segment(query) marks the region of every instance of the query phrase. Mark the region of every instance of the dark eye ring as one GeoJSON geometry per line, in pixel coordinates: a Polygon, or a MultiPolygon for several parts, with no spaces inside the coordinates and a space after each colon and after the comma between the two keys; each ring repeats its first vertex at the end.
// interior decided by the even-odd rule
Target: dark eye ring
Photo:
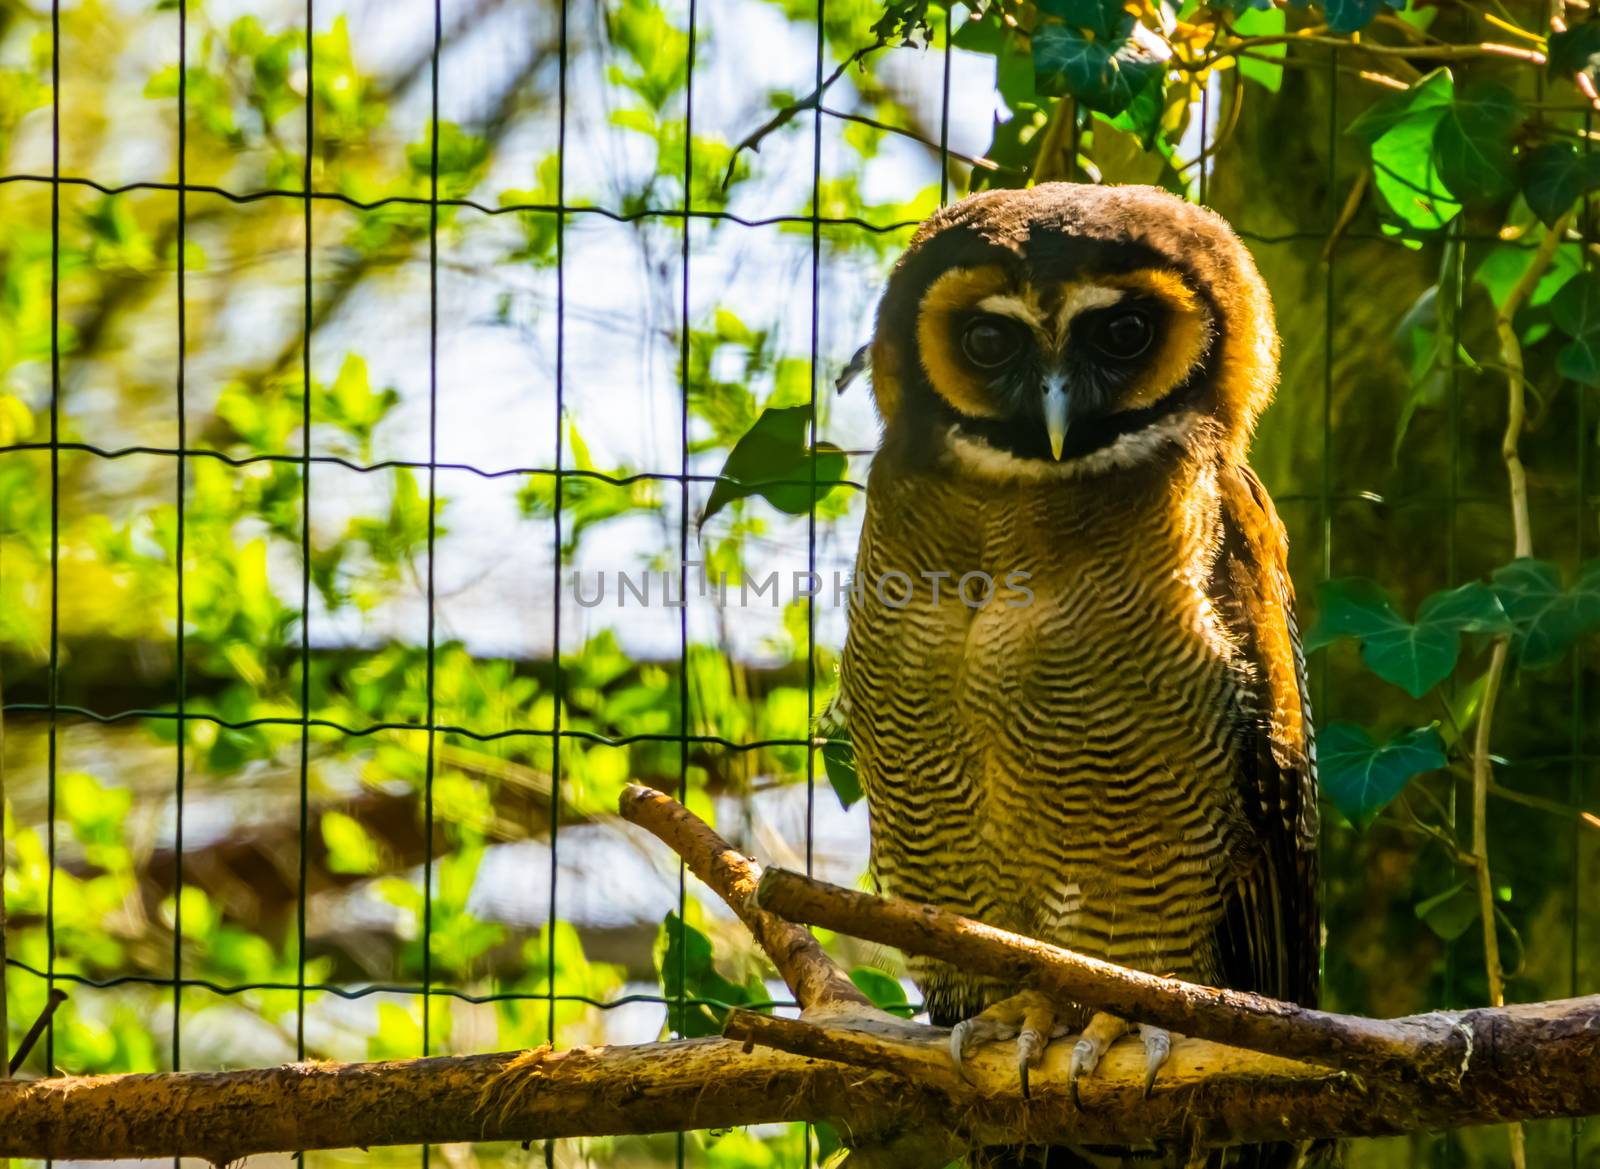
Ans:
{"type": "Polygon", "coordinates": [[[1008,321],[993,317],[980,317],[967,324],[961,336],[962,353],[976,366],[987,369],[999,368],[1012,360],[1021,352],[1022,340],[1018,327],[1008,321]]]}
{"type": "Polygon", "coordinates": [[[1119,360],[1131,360],[1140,356],[1148,350],[1154,339],[1155,331],[1149,316],[1140,310],[1129,310],[1107,315],[1101,321],[1090,338],[1094,346],[1106,355],[1119,360]]]}

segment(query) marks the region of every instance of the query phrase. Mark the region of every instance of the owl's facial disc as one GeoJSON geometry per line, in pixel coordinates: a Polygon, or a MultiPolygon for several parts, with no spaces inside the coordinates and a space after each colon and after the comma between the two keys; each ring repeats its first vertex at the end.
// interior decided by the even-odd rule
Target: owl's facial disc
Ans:
{"type": "Polygon", "coordinates": [[[1211,316],[1204,303],[1177,271],[1157,268],[1065,279],[1015,278],[997,266],[951,269],[932,282],[919,305],[917,338],[923,373],[952,423],[952,434],[1015,458],[1069,463],[1095,453],[1124,436],[1159,424],[1180,405],[1183,390],[1203,366],[1212,342],[1211,316]]]}

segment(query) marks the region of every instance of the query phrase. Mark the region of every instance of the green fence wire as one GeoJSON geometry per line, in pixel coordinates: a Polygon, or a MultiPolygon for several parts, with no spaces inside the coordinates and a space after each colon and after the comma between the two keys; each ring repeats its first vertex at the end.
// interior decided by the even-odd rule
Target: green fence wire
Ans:
{"type": "MultiPolygon", "coordinates": [[[[47,848],[52,877],[45,912],[47,959],[43,969],[12,956],[8,964],[48,983],[106,989],[132,985],[171,988],[170,1066],[183,1068],[183,994],[196,989],[227,997],[258,990],[294,991],[297,999],[296,1054],[307,1057],[306,997],[318,992],[353,1001],[377,995],[416,995],[422,1000],[422,1054],[429,1054],[431,1000],[441,997],[476,1004],[521,1000],[545,1003],[547,1038],[557,1042],[557,1004],[572,1002],[608,1009],[645,1002],[675,1007],[722,1004],[689,996],[680,964],[677,999],[635,993],[602,1000],[558,991],[554,928],[544,954],[545,990],[485,993],[435,982],[432,961],[436,856],[433,845],[435,745],[440,734],[484,742],[515,737],[549,738],[552,752],[548,922],[557,921],[564,743],[572,741],[609,746],[654,742],[677,744],[680,798],[688,798],[691,747],[712,746],[736,752],[787,746],[806,750],[806,866],[812,865],[817,778],[810,738],[734,739],[690,732],[688,608],[679,609],[678,731],[609,736],[563,724],[562,519],[567,481],[586,480],[619,486],[649,481],[678,485],[679,596],[687,595],[692,486],[718,480],[691,470],[689,349],[695,225],[719,221],[747,228],[792,224],[810,232],[810,441],[817,443],[818,384],[827,384],[820,339],[824,228],[893,234],[913,224],[822,215],[824,110],[820,102],[811,109],[811,214],[747,217],[693,205],[697,4],[688,2],[688,68],[683,206],[631,210],[567,204],[569,0],[560,0],[555,201],[494,204],[440,196],[440,60],[444,26],[441,0],[432,3],[429,197],[393,196],[369,200],[314,189],[315,102],[306,101],[303,189],[232,190],[188,181],[188,1],[179,0],[178,182],[145,181],[111,185],[62,171],[61,3],[51,5],[52,163],[50,174],[0,174],[0,184],[48,184],[52,248],[49,439],[5,445],[0,452],[47,451],[50,462],[50,635],[46,702],[7,702],[4,714],[42,717],[46,722],[47,848]],[[313,320],[313,205],[323,201],[366,211],[397,205],[427,206],[429,285],[428,458],[364,462],[313,452],[311,392],[303,394],[300,454],[235,456],[189,445],[186,387],[186,264],[177,263],[176,446],[132,445],[114,448],[62,438],[61,194],[72,187],[113,195],[137,191],[169,192],[176,196],[178,256],[185,255],[190,195],[203,194],[243,205],[263,200],[300,200],[305,234],[301,375],[310,388],[313,320]],[[57,969],[55,885],[59,736],[65,719],[107,724],[168,720],[177,722],[174,928],[171,978],[132,973],[97,979],[57,969]],[[491,732],[436,720],[435,504],[440,470],[497,478],[551,477],[554,481],[553,579],[554,715],[550,728],[520,727],[491,732]],[[554,464],[489,468],[439,459],[439,216],[446,208],[467,208],[489,217],[535,211],[555,217],[554,464]],[[184,545],[187,486],[193,460],[216,460],[234,467],[276,462],[298,467],[300,479],[300,717],[232,720],[188,707],[186,690],[184,545]],[[169,458],[177,464],[177,690],[175,707],[99,711],[61,701],[60,598],[74,583],[63,578],[61,558],[62,456],[71,452],[102,459],[169,458]],[[422,722],[378,721],[357,725],[311,715],[312,644],[309,628],[313,582],[309,516],[320,470],[335,467],[365,475],[404,467],[427,474],[428,532],[425,715],[422,722]],[[419,983],[342,984],[307,978],[307,916],[310,744],[314,729],[360,738],[392,730],[425,731],[422,977],[419,983]],[[183,914],[188,726],[198,721],[235,731],[271,725],[298,728],[298,883],[295,919],[297,978],[293,981],[222,982],[185,975],[183,914]],[[566,232],[574,217],[601,217],[621,224],[653,219],[679,225],[681,238],[679,467],[618,476],[565,466],[568,281],[566,232]]],[[[1323,275],[1322,431],[1318,490],[1278,494],[1280,505],[1313,507],[1318,545],[1296,548],[1297,559],[1315,558],[1322,578],[1336,575],[1336,509],[1371,497],[1336,485],[1335,400],[1341,250],[1332,248],[1323,275]]],[[[1500,503],[1499,484],[1464,486],[1459,459],[1461,388],[1459,370],[1451,375],[1448,408],[1450,470],[1442,492],[1413,495],[1404,502],[1440,505],[1446,513],[1445,578],[1459,580],[1459,513],[1464,503],[1500,503]]],[[[1336,175],[1343,129],[1336,49],[1328,60],[1327,144],[1329,175],[1325,226],[1277,233],[1240,232],[1253,244],[1322,248],[1339,216],[1336,175]]],[[[1571,805],[1583,805],[1587,765],[1595,761],[1584,735],[1585,662],[1575,654],[1571,674],[1571,754],[1521,759],[1522,764],[1555,763],[1568,768],[1571,805]]],[[[951,199],[951,53],[944,54],[939,136],[941,203],[951,199]]],[[[1198,198],[1205,203],[1216,163],[1207,144],[1212,98],[1202,89],[1198,198]]],[[[1580,500],[1588,500],[1589,417],[1581,397],[1575,456],[1580,500]]],[[[816,622],[814,598],[807,601],[807,718],[815,720],[816,622]]],[[[825,0],[817,0],[814,79],[821,86],[827,57],[825,0]]],[[[1468,243],[1496,244],[1497,234],[1468,230],[1452,228],[1458,266],[1468,243]]],[[[1573,909],[1570,985],[1582,984],[1580,918],[1573,909]]],[[[818,519],[813,505],[806,525],[807,571],[818,569],[818,519]]],[[[1332,706],[1325,656],[1314,671],[1317,707],[1325,713],[1332,706]]],[[[1593,545],[1582,506],[1573,537],[1579,561],[1593,545]]],[[[688,905],[688,883],[679,864],[676,911],[683,921],[688,905]]],[[[1464,279],[1454,282],[1456,340],[1460,338],[1464,279]]],[[[1575,895],[1581,865],[1577,829],[1570,840],[1575,895]]],[[[45,1032],[44,1067],[55,1067],[53,1026],[45,1032]]],[[[1352,230],[1346,240],[1385,240],[1383,233],[1352,230]]],[[[306,0],[307,37],[315,26],[315,0],[306,0]]],[[[1570,1164],[1580,1164],[1578,1128],[1574,1125],[1570,1164]]],[[[1453,1145],[1442,1142],[1438,1161],[1452,1164],[1453,1145]]],[[[1448,986],[1461,959],[1452,948],[1448,986]]],[[[675,1152],[681,1167],[687,1150],[680,1135],[675,1152]]],[[[814,461],[808,487],[818,487],[814,461]]]]}

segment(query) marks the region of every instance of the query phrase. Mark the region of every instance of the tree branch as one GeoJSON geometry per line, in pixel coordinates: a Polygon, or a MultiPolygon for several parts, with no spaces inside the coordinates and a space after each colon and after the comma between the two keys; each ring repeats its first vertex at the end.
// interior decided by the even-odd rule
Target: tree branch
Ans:
{"type": "MultiPolygon", "coordinates": [[[[1520,436],[1525,426],[1526,379],[1521,345],[1513,319],[1550,265],[1571,221],[1570,211],[1549,228],[1529,264],[1497,311],[1495,321],[1508,383],[1508,413],[1500,451],[1507,470],[1515,558],[1531,557],[1533,553],[1525,466],[1520,457],[1520,436]]],[[[1490,1005],[1499,1007],[1504,1001],[1504,972],[1498,944],[1497,921],[1487,839],[1487,801],[1493,777],[1491,742],[1494,715],[1509,660],[1510,634],[1505,632],[1495,638],[1473,741],[1473,805],[1472,852],[1490,1005]]],[[[1513,1169],[1526,1168],[1525,1136],[1520,1125],[1512,1125],[1508,1133],[1513,1169]]]]}
{"type": "Polygon", "coordinates": [[[219,1164],[256,1152],[467,1141],[520,1140],[659,1132],[800,1120],[831,1122],[858,1144],[893,1147],[901,1164],[941,1165],[964,1148],[999,1144],[1197,1142],[1204,1144],[1377,1135],[1600,1112],[1600,1029],[1592,1000],[1475,1012],[1472,1065],[1457,1083],[1437,1085],[1400,1077],[1363,1077],[1185,1038],[1177,1042],[1149,1100],[1143,1098],[1143,1056],[1136,1042],[1116,1045],[1081,1087],[1082,1108],[1075,1108],[1066,1089],[1068,1045],[1055,1044],[1034,1076],[1030,1101],[1020,1099],[1010,1048],[982,1049],[969,1063],[972,1084],[962,1083],[944,1059],[948,1032],[902,1023],[918,1039],[744,1014],[734,1015],[729,1030],[761,1045],[804,1045],[813,1055],[744,1049],[737,1041],[708,1039],[634,1046],[445,1057],[369,1064],[306,1064],[233,1072],[80,1077],[0,1084],[0,1156],[87,1160],[198,1155],[219,1164]]]}
{"type": "Polygon", "coordinates": [[[618,808],[623,818],[648,830],[674,850],[700,880],[713,889],[729,905],[765,951],[802,1008],[831,1003],[871,1004],[824,951],[808,931],[758,907],[753,898],[763,873],[757,862],[737,851],[684,806],[659,791],[633,783],[623,791],[618,808]]]}
{"type": "Polygon", "coordinates": [[[252,1153],[338,1147],[616,1135],[804,1120],[832,1122],[848,1138],[865,1167],[936,1167],[975,1147],[1021,1144],[1221,1144],[1374,1135],[1600,1112],[1600,997],[1383,1021],[1316,1012],[1242,993],[1211,990],[1114,967],[933,909],[888,901],[775,870],[765,875],[693,815],[663,794],[634,785],[622,796],[623,815],[667,841],[750,927],[808,1009],[802,1021],[733,1010],[725,1039],[340,1065],[308,1064],[236,1072],[77,1077],[0,1084],[0,1155],[73,1160],[196,1155],[221,1164],[252,1153]],[[1070,1046],[1052,1046],[1023,1100],[1010,1045],[986,1046],[958,1073],[948,1056],[949,1031],[891,1018],[871,1008],[803,928],[776,918],[773,909],[1180,1030],[1274,1048],[1262,1054],[1191,1037],[1179,1040],[1147,1099],[1139,1044],[1116,1045],[1080,1088],[1081,1108],[1066,1091],[1070,1046]]]}
{"type": "MultiPolygon", "coordinates": [[[[1456,1082],[1467,1068],[1478,1043],[1476,1012],[1437,1012],[1391,1020],[1377,1020],[1310,1009],[1247,992],[1215,989],[1134,971],[1001,930],[932,907],[890,900],[830,885],[781,869],[766,872],[756,895],[760,905],[782,916],[961,965],[964,969],[1182,1033],[1233,1046],[1367,1074],[1392,1075],[1438,1083],[1456,1082]]],[[[1588,1012],[1600,1030],[1600,996],[1568,1000],[1579,1013],[1588,1012]]]]}

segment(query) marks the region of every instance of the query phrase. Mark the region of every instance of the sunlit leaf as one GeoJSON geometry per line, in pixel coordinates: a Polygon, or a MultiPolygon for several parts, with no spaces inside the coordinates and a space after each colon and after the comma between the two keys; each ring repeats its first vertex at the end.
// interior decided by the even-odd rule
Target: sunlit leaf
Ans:
{"type": "Polygon", "coordinates": [[[853,752],[853,747],[846,736],[847,732],[842,728],[831,734],[828,741],[821,749],[826,774],[829,782],[843,806],[848,809],[862,798],[863,793],[853,752]]]}
{"type": "Polygon", "coordinates": [[[1114,116],[1124,110],[1150,85],[1158,82],[1164,66],[1135,40],[1125,38],[1133,19],[1127,16],[1119,36],[1094,41],[1075,28],[1051,23],[1036,30],[1032,41],[1035,82],[1040,93],[1073,96],[1089,108],[1114,116]]]}
{"type": "Polygon", "coordinates": [[[904,1018],[910,1018],[913,1012],[901,983],[882,971],[870,966],[856,966],[850,970],[849,977],[856,987],[863,992],[874,1005],[881,1009],[904,1018]]]}
{"type": "Polygon", "coordinates": [[[1098,40],[1111,40],[1125,37],[1128,15],[1121,0],[1040,0],[1038,7],[1041,11],[1061,18],[1068,25],[1091,32],[1098,40]]]}
{"type": "Polygon", "coordinates": [[[730,452],[699,519],[702,525],[730,503],[757,494],[787,514],[802,515],[837,487],[847,468],[847,458],[835,445],[819,442],[814,449],[808,447],[812,408],[808,405],[765,409],[730,452]]]}
{"type": "Polygon", "coordinates": [[[664,995],[668,1000],[669,1028],[688,1038],[719,1035],[729,1006],[739,1006],[755,1001],[750,988],[731,982],[714,968],[711,941],[704,933],[683,921],[676,913],[669,913],[663,921],[655,948],[658,974],[664,995]],[[712,1000],[708,1002],[693,1002],[684,1000],[712,1000]]]}
{"type": "MultiPolygon", "coordinates": [[[[1244,0],[1236,5],[1235,29],[1241,36],[1255,38],[1283,37],[1287,26],[1287,15],[1284,9],[1274,6],[1270,0],[1244,0]]],[[[1260,44],[1247,56],[1240,56],[1237,65],[1241,76],[1258,84],[1274,95],[1281,91],[1285,66],[1279,63],[1287,57],[1287,44],[1260,44]]]]}

